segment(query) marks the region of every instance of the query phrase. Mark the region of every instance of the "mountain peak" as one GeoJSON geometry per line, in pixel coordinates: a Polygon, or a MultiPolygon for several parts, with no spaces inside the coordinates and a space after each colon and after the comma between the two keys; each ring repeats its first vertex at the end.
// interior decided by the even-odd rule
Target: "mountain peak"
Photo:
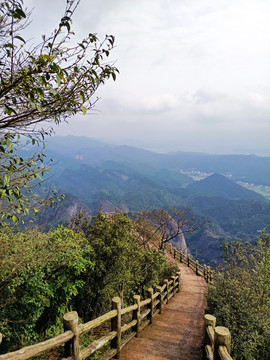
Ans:
{"type": "Polygon", "coordinates": [[[208,195],[231,199],[240,199],[257,200],[261,200],[264,198],[255,192],[247,189],[229,179],[225,176],[218,173],[215,173],[202,180],[197,181],[189,185],[188,189],[199,193],[203,193],[208,195]]]}

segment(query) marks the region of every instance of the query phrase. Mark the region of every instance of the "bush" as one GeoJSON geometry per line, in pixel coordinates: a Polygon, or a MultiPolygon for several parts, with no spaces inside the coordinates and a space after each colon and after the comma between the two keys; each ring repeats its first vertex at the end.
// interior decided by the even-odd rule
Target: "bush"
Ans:
{"type": "Polygon", "coordinates": [[[143,249],[139,244],[133,230],[134,226],[133,222],[124,214],[114,214],[109,216],[105,216],[100,212],[90,220],[82,213],[78,214],[77,219],[73,219],[73,228],[77,231],[83,230],[86,237],[94,252],[94,270],[92,276],[85,279],[86,284],[83,290],[76,299],[76,309],[79,309],[80,316],[86,321],[110,309],[112,297],[117,296],[121,298],[123,304],[131,304],[133,295],[139,294],[144,298],[147,288],[164,280],[164,274],[170,277],[175,269],[166,265],[166,259],[162,253],[152,249],[143,249]]]}
{"type": "Polygon", "coordinates": [[[36,229],[16,233],[7,228],[0,231],[0,331],[3,335],[4,342],[1,346],[1,351],[6,352],[49,337],[53,337],[63,331],[62,326],[62,320],[64,313],[73,309],[78,311],[83,323],[110,310],[112,297],[117,296],[121,297],[123,305],[131,304],[133,295],[140,294],[143,298],[148,288],[160,283],[171,276],[175,269],[174,265],[166,263],[166,259],[161,252],[151,249],[142,249],[133,233],[133,224],[127,215],[117,214],[106,216],[99,213],[90,220],[84,215],[78,218],[73,224],[74,230],[61,226],[46,233],[42,233],[36,229]]]}
{"type": "Polygon", "coordinates": [[[224,266],[219,268],[215,278],[215,286],[209,289],[208,299],[209,309],[218,319],[218,323],[229,328],[232,336],[232,349],[234,359],[255,359],[266,360],[270,358],[270,236],[262,232],[258,240],[256,245],[237,243],[227,248],[227,259],[224,266]]]}
{"type": "Polygon", "coordinates": [[[38,339],[47,331],[49,334],[57,332],[62,325],[62,316],[69,309],[72,300],[84,285],[82,274],[91,272],[93,265],[91,258],[93,251],[83,236],[63,227],[58,227],[47,234],[41,233],[36,229],[17,233],[13,233],[8,229],[0,233],[0,289],[0,325],[4,340],[0,351],[5,351],[15,344],[21,346],[38,339]]]}

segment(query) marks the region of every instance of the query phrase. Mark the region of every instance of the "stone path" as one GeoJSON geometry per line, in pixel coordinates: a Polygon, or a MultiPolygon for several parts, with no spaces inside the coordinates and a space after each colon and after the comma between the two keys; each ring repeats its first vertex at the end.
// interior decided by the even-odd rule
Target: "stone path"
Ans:
{"type": "Polygon", "coordinates": [[[175,295],[163,309],[162,314],[158,314],[154,319],[152,324],[145,328],[140,334],[138,338],[134,338],[121,350],[121,360],[195,360],[202,359],[202,348],[204,320],[203,319],[206,303],[207,286],[204,279],[195,275],[195,274],[190,268],[178,263],[181,271],[181,291],[175,295]]]}

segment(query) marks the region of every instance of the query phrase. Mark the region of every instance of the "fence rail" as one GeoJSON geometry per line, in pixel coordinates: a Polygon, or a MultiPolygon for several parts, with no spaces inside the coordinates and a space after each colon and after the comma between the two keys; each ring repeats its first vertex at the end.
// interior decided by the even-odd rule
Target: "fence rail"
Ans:
{"type": "Polygon", "coordinates": [[[203,265],[198,262],[198,260],[194,260],[190,255],[191,254],[186,254],[182,251],[180,251],[173,247],[174,246],[170,243],[165,243],[165,248],[174,258],[175,259],[181,263],[182,263],[191,268],[196,274],[196,275],[203,276],[208,284],[214,280],[214,272],[209,266],[203,265]]]}
{"type": "Polygon", "coordinates": [[[134,295],[133,300],[134,304],[124,308],[121,307],[121,301],[119,297],[112,298],[112,310],[101,316],[84,324],[78,324],[78,315],[76,311],[69,312],[64,315],[63,320],[64,328],[65,332],[62,334],[46,341],[20,349],[16,351],[0,355],[0,360],[27,360],[60,346],[64,344],[64,358],[61,360],[80,360],[85,359],[110,342],[110,349],[105,352],[100,358],[100,360],[109,360],[113,358],[120,359],[121,350],[133,337],[138,335],[147,325],[152,323],[153,319],[157,314],[162,312],[162,309],[168,302],[180,289],[180,270],[175,276],[172,276],[171,280],[165,280],[164,285],[155,287],[155,292],[153,288],[148,288],[148,297],[142,301],[139,295],[134,295]],[[81,350],[80,343],[80,336],[90,331],[103,324],[108,321],[111,321],[111,331],[107,334],[92,342],[86,347],[81,350]],[[128,321],[122,316],[130,313],[132,314],[132,320],[127,323],[122,324],[123,321],[128,321]],[[129,332],[127,336],[124,335],[129,332]]]}

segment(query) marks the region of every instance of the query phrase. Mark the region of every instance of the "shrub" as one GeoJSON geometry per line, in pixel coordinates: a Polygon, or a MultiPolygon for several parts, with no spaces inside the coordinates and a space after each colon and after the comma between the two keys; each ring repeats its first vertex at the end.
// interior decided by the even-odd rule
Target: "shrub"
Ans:
{"type": "Polygon", "coordinates": [[[7,229],[0,233],[0,313],[0,324],[3,337],[2,352],[9,348],[11,344],[24,345],[30,341],[37,340],[41,334],[47,331],[51,334],[53,328],[54,333],[62,324],[62,315],[69,309],[72,300],[84,285],[82,274],[91,272],[93,265],[91,258],[92,254],[91,248],[83,236],[63,227],[52,230],[47,234],[40,233],[37,229],[14,233],[7,229]]]}
{"type": "Polygon", "coordinates": [[[232,349],[234,359],[256,359],[265,360],[270,358],[270,236],[263,231],[255,246],[248,244],[236,243],[228,248],[227,259],[224,266],[219,268],[215,278],[215,286],[209,289],[208,299],[209,309],[218,319],[218,323],[229,328],[232,335],[232,349]]]}

